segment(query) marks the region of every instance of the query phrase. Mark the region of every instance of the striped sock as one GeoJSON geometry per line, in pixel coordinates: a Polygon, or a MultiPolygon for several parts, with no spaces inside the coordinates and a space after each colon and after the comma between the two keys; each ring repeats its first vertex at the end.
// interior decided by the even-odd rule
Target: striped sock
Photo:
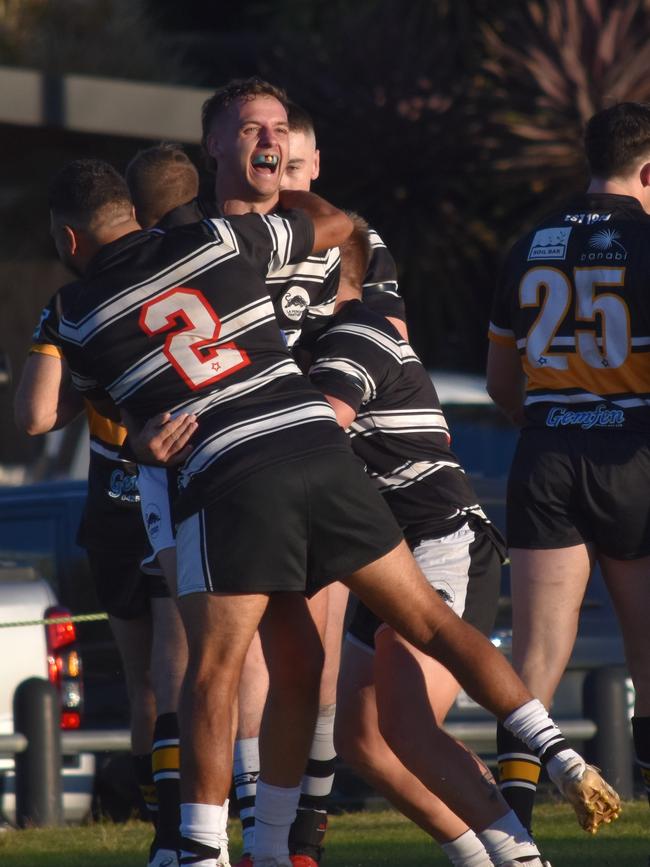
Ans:
{"type": "Polygon", "coordinates": [[[546,764],[552,757],[563,751],[568,751],[567,743],[561,731],[549,716],[542,703],[536,699],[531,699],[519,708],[512,712],[503,722],[504,728],[516,737],[523,741],[530,750],[546,764]]]}
{"type": "Polygon", "coordinates": [[[233,768],[234,784],[238,803],[240,820],[242,827],[243,852],[247,854],[252,853],[254,844],[255,802],[257,783],[260,771],[259,748],[259,741],[256,737],[235,740],[233,768]]]}
{"type": "Polygon", "coordinates": [[[506,801],[515,812],[530,834],[532,832],[532,816],[536,792],[541,770],[541,762],[526,746],[522,741],[509,732],[499,723],[497,727],[497,742],[499,777],[499,788],[506,801]]]}
{"type": "Polygon", "coordinates": [[[316,724],[305,775],[302,780],[300,798],[296,818],[291,828],[289,839],[290,854],[304,854],[319,862],[322,852],[322,843],[327,827],[327,808],[329,796],[333,787],[336,758],[333,739],[336,704],[320,708],[316,724]]]}
{"type": "Polygon", "coordinates": [[[179,840],[180,810],[180,770],[179,731],[176,713],[166,713],[157,717],[154,729],[154,740],[151,759],[154,780],[158,801],[157,843],[160,848],[177,849],[179,840]]]}

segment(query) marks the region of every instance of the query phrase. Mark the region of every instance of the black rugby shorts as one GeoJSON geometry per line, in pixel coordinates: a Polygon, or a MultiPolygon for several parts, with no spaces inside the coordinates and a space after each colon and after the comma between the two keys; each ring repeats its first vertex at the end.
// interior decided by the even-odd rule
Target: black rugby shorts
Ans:
{"type": "Polygon", "coordinates": [[[322,587],[349,574],[385,555],[400,543],[402,534],[390,511],[365,472],[363,463],[346,448],[318,452],[264,468],[241,482],[222,497],[180,523],[177,530],[178,596],[196,592],[247,593],[269,593],[279,591],[296,591],[312,595],[322,587]]]}
{"type": "Polygon", "coordinates": [[[619,560],[637,559],[650,554],[650,447],[648,435],[622,431],[534,429],[522,430],[509,476],[507,498],[507,540],[510,548],[547,549],[568,547],[584,543],[593,543],[598,551],[619,560]]]}
{"type": "Polygon", "coordinates": [[[146,574],[140,570],[141,553],[121,552],[117,546],[112,552],[102,549],[88,549],[87,554],[98,600],[108,614],[126,620],[131,620],[147,615],[150,610],[152,598],[168,598],[170,594],[166,581],[161,574],[146,574]]]}

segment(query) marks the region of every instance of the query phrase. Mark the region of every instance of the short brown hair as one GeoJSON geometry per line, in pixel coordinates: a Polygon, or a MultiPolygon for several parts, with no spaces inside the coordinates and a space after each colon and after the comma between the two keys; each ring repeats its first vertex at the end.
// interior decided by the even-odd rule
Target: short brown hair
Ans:
{"type": "Polygon", "coordinates": [[[288,98],[285,90],[266,81],[256,76],[245,79],[234,79],[215,91],[213,95],[204,102],[202,108],[202,137],[201,142],[207,167],[213,171],[216,171],[216,161],[207,153],[207,139],[211,131],[215,119],[232,104],[238,100],[251,100],[260,95],[274,97],[288,110],[288,98]]]}
{"type": "Polygon", "coordinates": [[[303,107],[294,102],[289,101],[287,108],[289,127],[290,131],[303,133],[308,135],[311,134],[315,139],[315,129],[312,117],[303,107]]]}
{"type": "Polygon", "coordinates": [[[625,177],[632,171],[637,160],[646,154],[650,160],[650,104],[634,102],[622,102],[596,113],[587,123],[584,142],[587,159],[592,177],[604,178],[625,177]]]}
{"type": "Polygon", "coordinates": [[[181,145],[169,142],[164,142],[158,145],[139,151],[127,166],[125,176],[135,206],[137,218],[143,227],[147,228],[156,224],[168,213],[175,208],[192,200],[198,195],[199,185],[199,177],[197,169],[185,152],[181,145]]]}

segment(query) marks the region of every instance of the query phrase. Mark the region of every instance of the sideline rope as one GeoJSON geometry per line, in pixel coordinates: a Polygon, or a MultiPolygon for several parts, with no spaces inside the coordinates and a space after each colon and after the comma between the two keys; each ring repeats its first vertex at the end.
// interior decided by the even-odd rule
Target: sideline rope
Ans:
{"type": "Polygon", "coordinates": [[[108,620],[108,614],[104,612],[97,613],[55,617],[30,620],[18,621],[0,622],[0,628],[8,628],[38,625],[51,625],[61,623],[67,623],[92,622],[108,620]]]}

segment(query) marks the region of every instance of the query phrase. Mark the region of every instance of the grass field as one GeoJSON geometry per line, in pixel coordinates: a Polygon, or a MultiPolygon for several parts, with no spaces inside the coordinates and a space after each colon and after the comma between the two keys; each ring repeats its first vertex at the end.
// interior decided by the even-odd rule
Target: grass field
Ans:
{"type": "MultiPolygon", "coordinates": [[[[81,827],[47,830],[10,831],[0,834],[0,866],[5,867],[145,867],[150,834],[149,827],[139,821],[125,824],[100,823],[81,827]]],[[[627,803],[622,816],[612,827],[606,827],[595,837],[590,837],[580,830],[569,808],[563,805],[540,804],[536,812],[536,834],[545,857],[551,860],[554,867],[647,867],[650,850],[650,813],[646,802],[627,803]]],[[[330,822],[324,867],[439,867],[450,864],[425,835],[395,812],[366,812],[333,817],[330,822]]],[[[231,854],[236,858],[239,852],[238,828],[233,822],[231,854]]]]}

